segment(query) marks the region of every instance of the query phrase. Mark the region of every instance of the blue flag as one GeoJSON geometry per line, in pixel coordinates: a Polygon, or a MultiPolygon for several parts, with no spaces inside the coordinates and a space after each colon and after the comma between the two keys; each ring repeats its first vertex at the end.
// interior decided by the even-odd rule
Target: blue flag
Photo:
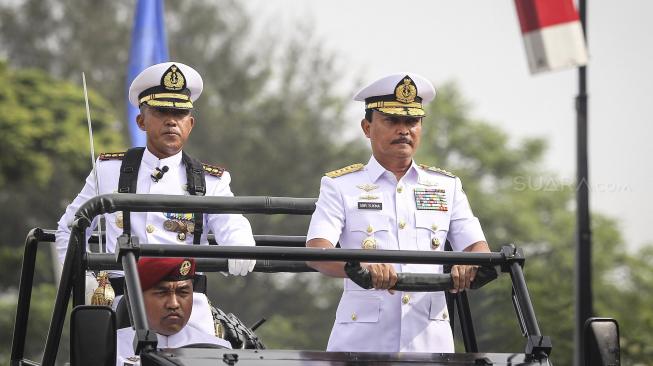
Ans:
{"type": "MultiPolygon", "coordinates": [[[[146,68],[154,64],[168,61],[169,58],[165,31],[163,1],[161,0],[138,0],[136,7],[129,60],[127,84],[127,98],[129,94],[129,87],[136,76],[146,68]]],[[[146,137],[144,132],[139,129],[136,123],[136,117],[139,113],[138,109],[130,104],[127,99],[127,121],[129,127],[132,146],[146,146],[146,137]]]]}

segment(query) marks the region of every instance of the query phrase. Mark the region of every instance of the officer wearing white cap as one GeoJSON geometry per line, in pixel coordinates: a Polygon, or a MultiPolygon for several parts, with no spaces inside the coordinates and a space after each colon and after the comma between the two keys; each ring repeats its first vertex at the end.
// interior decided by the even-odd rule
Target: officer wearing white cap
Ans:
{"type": "MultiPolygon", "coordinates": [[[[202,77],[193,68],[178,62],[167,62],[148,67],[135,78],[129,89],[129,101],[141,111],[135,121],[146,134],[147,147],[131,148],[126,152],[101,154],[97,160],[97,181],[91,172],[82,190],[70,205],[58,223],[56,242],[59,258],[63,262],[70,235],[70,226],[79,207],[88,200],[96,196],[96,186],[99,194],[114,193],[227,196],[233,196],[230,186],[230,175],[223,168],[198,162],[182,150],[195,123],[192,113],[193,103],[201,94],[203,87],[202,77]]],[[[106,221],[106,244],[108,252],[114,252],[117,237],[124,233],[138,238],[140,243],[175,244],[207,244],[207,230],[212,231],[219,245],[255,245],[250,224],[241,214],[213,214],[207,215],[187,213],[133,212],[124,211],[105,215],[106,221]]],[[[205,294],[197,294],[194,298],[194,311],[189,323],[214,334],[213,320],[205,294]]],[[[229,272],[233,275],[245,275],[253,269],[256,261],[229,259],[229,272]]],[[[122,272],[111,273],[111,281],[118,296],[122,290],[122,272]]],[[[119,300],[116,296],[115,307],[119,300]]]]}
{"type": "MultiPolygon", "coordinates": [[[[332,249],[337,242],[345,249],[372,249],[442,251],[447,239],[456,251],[490,251],[478,220],[473,214],[459,179],[452,174],[441,169],[415,163],[413,157],[420,143],[424,105],[435,97],[435,89],[427,79],[412,73],[397,73],[377,80],[358,92],[353,100],[365,102],[365,117],[361,122],[362,131],[370,141],[373,154],[367,164],[354,164],[328,173],[322,178],[319,196],[307,235],[307,247],[332,249]]],[[[370,269],[374,290],[364,290],[346,278],[344,282],[344,289],[327,349],[331,351],[439,352],[453,352],[454,348],[444,294],[383,291],[396,285],[397,272],[418,273],[442,273],[442,266],[436,265],[370,263],[362,265],[370,269]]],[[[453,266],[454,292],[468,288],[476,273],[475,266],[453,266]]],[[[342,262],[313,262],[309,264],[328,276],[346,277],[342,262]]]]}

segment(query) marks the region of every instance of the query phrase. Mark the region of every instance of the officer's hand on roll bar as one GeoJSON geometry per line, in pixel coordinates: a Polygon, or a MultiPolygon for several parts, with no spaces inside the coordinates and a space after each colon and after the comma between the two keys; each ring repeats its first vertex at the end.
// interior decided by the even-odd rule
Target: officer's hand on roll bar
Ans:
{"type": "Polygon", "coordinates": [[[469,289],[476,276],[479,266],[475,265],[454,265],[451,270],[451,275],[453,284],[453,288],[449,290],[451,293],[455,293],[469,289]]]}
{"type": "Polygon", "coordinates": [[[373,288],[381,290],[387,289],[389,293],[394,294],[395,291],[391,289],[396,285],[398,277],[393,265],[389,264],[381,263],[365,263],[361,266],[369,271],[373,288]]]}
{"type": "MultiPolygon", "coordinates": [[[[386,283],[382,283],[381,289],[387,289],[391,292],[396,291],[429,292],[451,290],[455,289],[453,275],[449,273],[444,274],[430,273],[395,273],[396,279],[394,286],[385,287],[386,283]]],[[[358,262],[347,262],[344,267],[345,274],[355,283],[359,286],[365,289],[380,288],[373,282],[370,270],[370,265],[362,264],[358,262]]],[[[495,267],[491,266],[475,267],[474,275],[474,279],[470,281],[467,288],[477,289],[497,278],[498,273],[495,267]]],[[[460,268],[458,271],[459,280],[462,278],[468,278],[467,275],[460,277],[460,268]]]]}

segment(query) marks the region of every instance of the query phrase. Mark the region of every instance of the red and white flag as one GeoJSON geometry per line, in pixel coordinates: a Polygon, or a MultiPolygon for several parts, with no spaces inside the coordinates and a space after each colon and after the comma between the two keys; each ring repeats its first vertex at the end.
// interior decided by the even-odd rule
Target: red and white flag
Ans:
{"type": "Polygon", "coordinates": [[[582,28],[578,14],[572,0],[515,0],[515,2],[531,73],[535,73],[559,69],[586,65],[588,57],[582,28]]]}

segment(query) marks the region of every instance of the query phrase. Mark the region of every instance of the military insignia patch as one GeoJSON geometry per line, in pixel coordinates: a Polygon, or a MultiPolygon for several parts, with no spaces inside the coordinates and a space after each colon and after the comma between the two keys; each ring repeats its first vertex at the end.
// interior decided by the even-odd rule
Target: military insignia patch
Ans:
{"type": "Polygon", "coordinates": [[[102,161],[113,160],[121,160],[125,157],[125,152],[119,152],[117,153],[103,153],[99,154],[98,159],[102,161]]]}
{"type": "Polygon", "coordinates": [[[422,177],[421,176],[418,180],[418,184],[425,186],[434,187],[432,186],[437,186],[438,184],[437,182],[429,179],[425,179],[422,177]]]}
{"type": "Polygon", "coordinates": [[[363,185],[357,185],[356,187],[366,192],[369,192],[377,189],[380,187],[377,185],[369,184],[365,184],[363,185]]]}
{"type": "Polygon", "coordinates": [[[192,213],[163,213],[166,218],[163,224],[163,227],[166,231],[175,232],[177,233],[177,239],[180,241],[185,241],[187,234],[192,234],[194,227],[194,221],[195,215],[192,213]]]}
{"type": "Polygon", "coordinates": [[[416,205],[417,210],[427,210],[448,211],[446,200],[446,193],[444,189],[430,188],[415,188],[414,193],[416,205]]]}
{"type": "Polygon", "coordinates": [[[425,165],[423,164],[419,164],[420,168],[430,171],[442,174],[450,177],[455,178],[456,176],[452,173],[443,169],[432,166],[425,165]]]}
{"type": "Polygon", "coordinates": [[[191,269],[191,264],[189,260],[184,260],[181,265],[179,271],[180,275],[183,276],[187,276],[191,269]]]}
{"type": "Polygon", "coordinates": [[[363,195],[359,197],[360,199],[365,200],[375,200],[379,199],[379,196],[372,195],[370,194],[366,194],[368,195],[363,195]]]}
{"type": "Polygon", "coordinates": [[[212,176],[219,177],[221,177],[225,171],[225,168],[220,167],[203,163],[202,164],[203,168],[206,173],[212,176]]]}
{"type": "Polygon", "coordinates": [[[183,90],[186,86],[186,80],[183,74],[176,65],[171,65],[169,69],[166,71],[162,77],[161,83],[167,90],[176,91],[183,90]]]}
{"type": "Polygon", "coordinates": [[[325,173],[326,176],[332,178],[340,177],[340,176],[361,170],[364,166],[364,164],[356,163],[358,164],[353,164],[346,167],[329,172],[325,173]]]}
{"type": "Polygon", "coordinates": [[[415,84],[413,80],[407,75],[395,88],[395,96],[397,101],[404,103],[412,103],[417,96],[417,89],[415,84]]]}

